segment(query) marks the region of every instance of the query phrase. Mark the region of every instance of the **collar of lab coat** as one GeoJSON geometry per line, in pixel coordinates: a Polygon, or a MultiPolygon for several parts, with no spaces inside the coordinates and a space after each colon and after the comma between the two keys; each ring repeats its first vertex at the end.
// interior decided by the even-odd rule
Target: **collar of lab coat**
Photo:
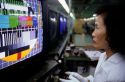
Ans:
{"type": "Polygon", "coordinates": [[[103,53],[102,56],[100,56],[101,59],[99,65],[98,64],[95,71],[95,75],[96,73],[99,72],[100,69],[103,69],[105,71],[105,73],[107,73],[108,75],[109,72],[111,67],[114,65],[117,65],[121,61],[123,60],[123,57],[118,53],[113,54],[112,56],[107,59],[106,52],[103,53]],[[106,59],[107,59],[107,60],[106,59]]]}
{"type": "MultiPolygon", "coordinates": [[[[107,73],[108,74],[111,71],[111,69],[114,65],[118,65],[123,59],[122,55],[118,53],[114,53],[112,56],[107,59],[107,60],[106,59],[104,60],[104,63],[101,65],[101,67],[105,71],[105,73],[107,73]]],[[[105,57],[105,58],[107,58],[105,57]]],[[[106,54],[105,54],[106,55],[106,54]]]]}
{"type": "Polygon", "coordinates": [[[117,53],[114,54],[106,60],[108,62],[117,64],[118,63],[122,60],[123,60],[123,56],[121,54],[117,53]]]}

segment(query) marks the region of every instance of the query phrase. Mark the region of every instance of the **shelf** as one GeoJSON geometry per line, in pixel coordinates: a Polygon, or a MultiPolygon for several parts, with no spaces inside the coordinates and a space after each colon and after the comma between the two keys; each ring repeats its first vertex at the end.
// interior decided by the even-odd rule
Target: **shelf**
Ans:
{"type": "Polygon", "coordinates": [[[91,61],[90,58],[78,56],[71,56],[67,57],[64,57],[65,60],[69,60],[80,61],[91,61]]]}

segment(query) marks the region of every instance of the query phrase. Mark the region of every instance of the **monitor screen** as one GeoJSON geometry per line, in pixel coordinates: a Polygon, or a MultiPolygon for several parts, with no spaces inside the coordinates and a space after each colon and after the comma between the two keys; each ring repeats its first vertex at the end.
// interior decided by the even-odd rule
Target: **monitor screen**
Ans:
{"type": "Polygon", "coordinates": [[[67,30],[67,19],[65,17],[61,16],[59,18],[59,30],[60,28],[59,32],[60,36],[64,36],[66,34],[67,30]]]}
{"type": "Polygon", "coordinates": [[[67,20],[64,16],[63,22],[64,20],[64,34],[68,33],[67,32],[67,20]]]}
{"type": "Polygon", "coordinates": [[[59,19],[59,23],[60,33],[59,31],[60,35],[63,35],[63,33],[64,27],[63,29],[64,25],[63,23],[64,21],[62,16],[61,15],[59,19]]]}
{"type": "Polygon", "coordinates": [[[0,19],[3,19],[1,20],[0,21],[0,70],[6,68],[19,62],[24,61],[24,60],[36,55],[42,51],[43,39],[42,32],[43,34],[42,21],[42,6],[40,0],[6,0],[6,2],[2,1],[1,4],[5,4],[3,5],[5,6],[1,5],[0,12],[0,19]]]}

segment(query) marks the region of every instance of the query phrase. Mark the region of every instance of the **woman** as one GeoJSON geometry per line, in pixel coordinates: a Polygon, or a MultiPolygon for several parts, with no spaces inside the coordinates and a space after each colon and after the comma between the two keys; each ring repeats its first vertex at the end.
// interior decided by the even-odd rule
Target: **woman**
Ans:
{"type": "Polygon", "coordinates": [[[95,29],[93,33],[92,32],[93,40],[93,46],[97,49],[103,49],[106,51],[103,53],[99,55],[101,55],[98,62],[95,72],[94,77],[90,76],[86,77],[83,77],[77,73],[73,72],[67,72],[65,73],[69,74],[69,80],[61,79],[59,80],[62,82],[125,82],[125,48],[125,38],[124,40],[122,36],[124,36],[125,34],[124,25],[125,27],[124,21],[121,19],[125,19],[125,13],[124,9],[125,7],[121,5],[107,5],[99,8],[96,13],[97,14],[95,24],[95,29]]]}

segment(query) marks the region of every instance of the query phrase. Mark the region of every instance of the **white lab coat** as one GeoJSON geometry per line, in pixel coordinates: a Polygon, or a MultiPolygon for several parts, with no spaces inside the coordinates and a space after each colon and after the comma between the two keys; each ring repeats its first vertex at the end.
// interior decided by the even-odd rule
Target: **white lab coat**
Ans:
{"type": "Polygon", "coordinates": [[[122,56],[118,53],[113,54],[113,55],[106,60],[106,53],[104,53],[106,52],[102,53],[100,57],[95,71],[94,78],[90,77],[92,78],[87,78],[91,81],[89,82],[125,82],[125,58],[122,57],[124,56],[122,56]]]}

